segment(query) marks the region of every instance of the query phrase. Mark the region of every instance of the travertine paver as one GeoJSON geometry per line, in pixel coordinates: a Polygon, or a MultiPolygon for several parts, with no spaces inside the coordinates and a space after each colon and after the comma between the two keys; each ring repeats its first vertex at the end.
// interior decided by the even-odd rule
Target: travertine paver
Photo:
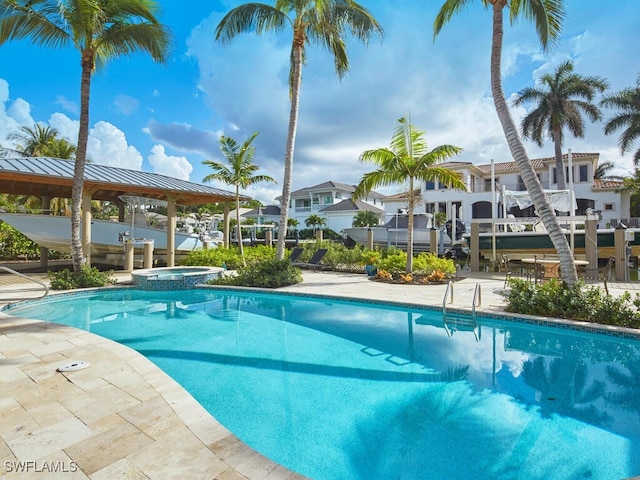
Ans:
{"type": "Polygon", "coordinates": [[[304,478],[271,462],[242,443],[216,421],[186,391],[149,361],[131,349],[86,332],[63,326],[25,319],[17,319],[0,313],[0,453],[1,477],[25,479],[88,479],[97,480],[118,478],[137,479],[240,479],[248,480],[304,478]],[[82,370],[60,373],[56,368],[78,360],[88,361],[90,366],[82,370]],[[231,450],[222,446],[234,445],[231,450]]]}

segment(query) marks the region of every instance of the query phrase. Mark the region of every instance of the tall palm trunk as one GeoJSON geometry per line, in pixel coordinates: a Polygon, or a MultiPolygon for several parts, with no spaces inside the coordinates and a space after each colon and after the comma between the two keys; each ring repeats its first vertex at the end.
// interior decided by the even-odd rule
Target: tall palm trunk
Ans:
{"type": "Polygon", "coordinates": [[[409,178],[409,189],[408,212],[408,218],[407,245],[407,252],[406,273],[412,272],[413,258],[413,240],[414,218],[413,212],[415,207],[414,190],[414,180],[411,175],[409,178]]]}
{"type": "Polygon", "coordinates": [[[554,149],[556,169],[556,175],[557,187],[559,190],[563,190],[566,188],[566,184],[565,171],[562,155],[562,142],[561,129],[560,125],[554,125],[553,129],[554,141],[554,149]]]}
{"type": "Polygon", "coordinates": [[[511,117],[501,85],[501,57],[503,37],[503,9],[506,4],[506,0],[492,0],[493,32],[491,56],[491,86],[496,110],[512,155],[539,216],[544,225],[559,256],[561,273],[561,279],[570,284],[577,282],[577,274],[573,256],[566,238],[562,232],[554,212],[551,208],[546,198],[541,184],[529,160],[523,145],[518,135],[517,129],[511,117]]]}
{"type": "Polygon", "coordinates": [[[85,262],[80,231],[81,219],[81,210],[88,138],[89,120],[89,105],[91,81],[91,77],[94,65],[94,58],[84,53],[81,62],[82,71],[81,76],[81,98],[78,140],[74,170],[74,177],[72,189],[71,236],[71,244],[73,267],[75,272],[80,272],[82,266],[85,262]]]}
{"type": "Polygon", "coordinates": [[[302,67],[302,47],[304,40],[300,39],[294,38],[294,45],[292,53],[291,98],[291,102],[287,142],[286,146],[282,194],[281,199],[281,211],[279,223],[279,234],[276,249],[276,258],[280,260],[284,259],[285,246],[289,205],[291,197],[291,189],[293,162],[298,118],[298,111],[301,81],[302,67]]]}
{"type": "Polygon", "coordinates": [[[242,261],[244,267],[246,264],[244,253],[242,237],[240,221],[240,210],[239,189],[239,185],[236,184],[236,225],[237,237],[238,245],[242,261]]]}

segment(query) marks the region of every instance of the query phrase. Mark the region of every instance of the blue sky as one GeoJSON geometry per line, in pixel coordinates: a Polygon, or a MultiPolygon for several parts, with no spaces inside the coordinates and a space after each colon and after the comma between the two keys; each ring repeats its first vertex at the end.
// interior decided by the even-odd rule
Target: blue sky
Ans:
{"type": "MultiPolygon", "coordinates": [[[[218,146],[218,135],[224,134],[242,141],[257,130],[255,163],[261,167],[260,173],[272,176],[279,184],[261,183],[244,192],[270,205],[280,193],[289,110],[288,87],[290,32],[259,37],[247,33],[224,45],[214,41],[214,29],[227,11],[244,2],[210,0],[185,3],[174,0],[159,0],[161,21],[170,28],[174,37],[167,65],[159,65],[142,55],[113,60],[93,76],[91,98],[89,156],[95,163],[151,171],[200,183],[211,170],[201,163],[206,159],[224,162],[218,146]]],[[[384,39],[365,46],[350,38],[347,42],[351,70],[341,82],[335,73],[331,56],[317,47],[310,47],[301,90],[299,123],[294,162],[293,189],[303,188],[329,180],[356,184],[372,166],[358,162],[359,153],[367,149],[387,146],[398,118],[409,115],[414,126],[425,131],[430,147],[449,143],[465,149],[456,159],[476,163],[503,162],[511,159],[491,98],[489,63],[492,15],[478,1],[452,20],[433,42],[432,24],[442,0],[361,0],[386,30],[384,39]]],[[[503,57],[503,87],[508,98],[569,58],[574,60],[576,73],[606,77],[613,92],[635,85],[640,69],[638,54],[640,47],[640,4],[635,0],[618,0],[605,7],[600,0],[565,0],[567,14],[560,43],[547,53],[541,51],[532,25],[521,20],[513,26],[506,24],[503,57]]],[[[65,50],[42,49],[25,42],[11,42],[0,47],[0,146],[12,147],[6,136],[22,125],[32,126],[36,122],[50,125],[75,144],[77,137],[80,73],[78,53],[71,47],[65,50]]],[[[600,152],[600,161],[614,161],[617,175],[632,172],[631,153],[621,157],[617,144],[618,135],[604,136],[600,123],[589,126],[584,140],[567,136],[564,148],[579,152],[600,152]]],[[[530,158],[553,156],[553,146],[548,140],[542,149],[526,141],[530,158]]],[[[511,108],[514,119],[519,123],[526,108],[511,108]]],[[[400,186],[379,190],[390,195],[404,189],[400,186]]],[[[223,184],[211,184],[231,191],[223,184]]]]}

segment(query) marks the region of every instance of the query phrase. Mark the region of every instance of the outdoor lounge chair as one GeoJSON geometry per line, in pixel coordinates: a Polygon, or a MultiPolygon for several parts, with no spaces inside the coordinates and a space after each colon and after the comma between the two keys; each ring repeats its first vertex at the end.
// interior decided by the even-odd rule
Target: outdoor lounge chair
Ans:
{"type": "Polygon", "coordinates": [[[288,259],[291,263],[296,262],[304,250],[303,248],[299,247],[295,247],[292,251],[288,259]]]}
{"type": "Polygon", "coordinates": [[[292,265],[301,268],[318,269],[322,269],[323,265],[320,262],[327,252],[327,248],[321,248],[316,251],[308,262],[292,262],[292,265]]]}

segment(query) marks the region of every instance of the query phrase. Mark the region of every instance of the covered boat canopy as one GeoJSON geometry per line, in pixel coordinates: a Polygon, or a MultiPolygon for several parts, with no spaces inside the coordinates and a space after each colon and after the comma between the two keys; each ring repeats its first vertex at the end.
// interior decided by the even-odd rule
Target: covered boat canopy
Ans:
{"type": "MultiPolygon", "coordinates": [[[[235,194],[232,192],[155,173],[108,166],[88,162],[85,166],[84,191],[90,194],[93,200],[109,201],[117,204],[121,195],[144,197],[167,201],[170,197],[178,205],[201,205],[216,202],[235,202],[235,194]]],[[[71,198],[74,175],[74,161],[45,157],[14,157],[0,158],[0,193],[49,197],[71,198]]],[[[247,196],[241,196],[241,200],[248,200],[247,196]]]]}
{"type": "MultiPolygon", "coordinates": [[[[571,190],[544,190],[545,195],[551,207],[555,210],[562,212],[568,212],[577,209],[577,202],[573,198],[573,207],[571,206],[572,202],[571,190]]],[[[502,190],[502,201],[506,210],[516,206],[523,210],[533,205],[533,202],[528,191],[522,191],[502,190]]]]}

